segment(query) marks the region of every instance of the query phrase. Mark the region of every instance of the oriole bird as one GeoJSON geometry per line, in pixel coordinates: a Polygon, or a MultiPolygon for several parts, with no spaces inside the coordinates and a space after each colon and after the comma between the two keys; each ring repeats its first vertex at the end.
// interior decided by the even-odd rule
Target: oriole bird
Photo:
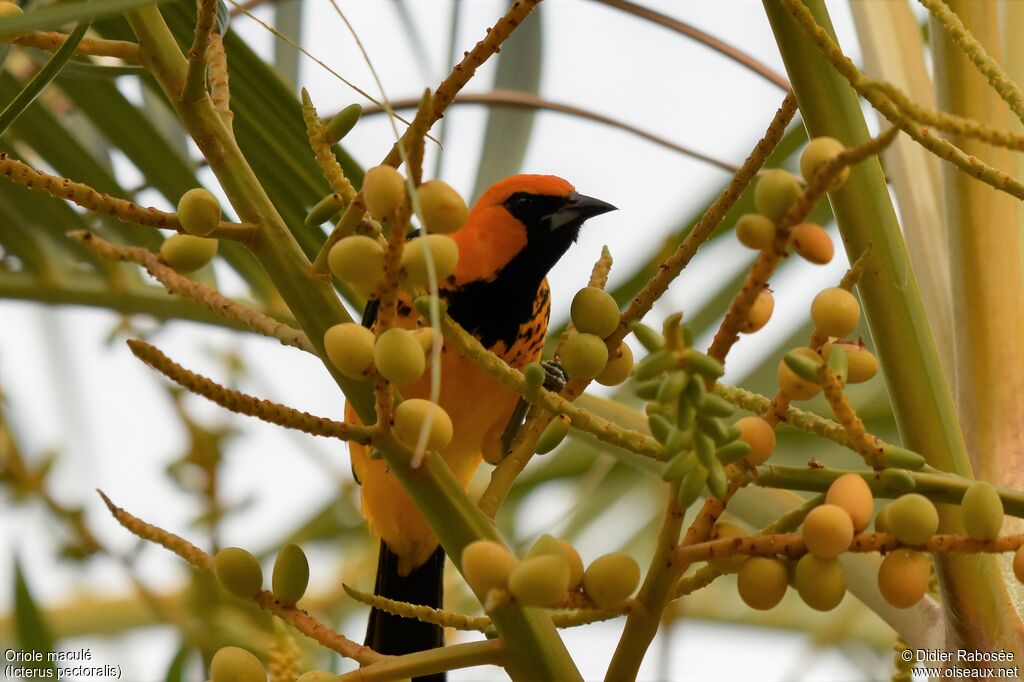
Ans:
{"type": "MultiPolygon", "coordinates": [[[[439,284],[440,294],[447,302],[449,315],[508,364],[519,369],[540,358],[549,321],[550,295],[546,275],[577,238],[584,220],[616,209],[608,203],[577,193],[572,185],[559,177],[543,175],[518,175],[500,181],[489,188],[471,210],[463,227],[451,234],[460,249],[455,273],[439,284]]],[[[439,608],[442,603],[442,580],[445,557],[433,532],[382,459],[372,457],[365,446],[350,444],[353,471],[361,486],[362,511],[372,532],[381,539],[375,593],[387,598],[439,608]]],[[[480,463],[484,449],[497,447],[519,398],[456,351],[446,347],[442,351],[440,401],[454,425],[454,439],[440,454],[465,488],[480,463]]],[[[443,645],[443,636],[440,627],[372,610],[365,643],[381,653],[400,654],[443,645]]],[[[417,382],[400,388],[404,398],[429,398],[430,372],[417,382]]],[[[411,329],[426,324],[406,301],[399,303],[399,325],[411,329]]],[[[374,323],[375,307],[369,306],[362,322],[369,327],[374,323]]],[[[358,420],[353,409],[348,407],[348,420],[358,420]]]]}

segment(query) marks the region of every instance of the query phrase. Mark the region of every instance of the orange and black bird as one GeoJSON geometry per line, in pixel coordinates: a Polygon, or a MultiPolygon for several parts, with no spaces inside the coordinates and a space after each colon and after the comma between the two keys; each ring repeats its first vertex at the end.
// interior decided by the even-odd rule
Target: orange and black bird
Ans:
{"type": "MultiPolygon", "coordinates": [[[[577,238],[583,222],[590,218],[616,209],[611,204],[577,193],[572,185],[559,177],[543,175],[518,175],[497,182],[485,192],[472,209],[464,226],[451,235],[459,246],[459,260],[454,274],[439,284],[450,316],[511,366],[520,368],[540,358],[549,322],[550,296],[546,275],[577,238]]],[[[352,469],[361,486],[362,511],[372,532],[381,539],[375,593],[386,598],[441,608],[444,555],[433,532],[381,458],[371,458],[365,446],[351,444],[352,469]]],[[[455,350],[445,347],[442,352],[440,404],[448,413],[454,425],[454,439],[440,454],[465,488],[480,463],[484,449],[497,448],[518,402],[518,395],[505,388],[455,350]]],[[[401,654],[443,645],[443,630],[436,626],[374,610],[371,614],[365,643],[380,653],[401,654]]],[[[399,302],[399,325],[412,329],[426,324],[407,302],[399,302]]],[[[404,398],[429,398],[429,372],[416,383],[401,387],[404,398]]],[[[374,324],[375,308],[369,305],[362,322],[369,327],[374,324]]],[[[349,420],[356,417],[349,407],[349,420]]]]}

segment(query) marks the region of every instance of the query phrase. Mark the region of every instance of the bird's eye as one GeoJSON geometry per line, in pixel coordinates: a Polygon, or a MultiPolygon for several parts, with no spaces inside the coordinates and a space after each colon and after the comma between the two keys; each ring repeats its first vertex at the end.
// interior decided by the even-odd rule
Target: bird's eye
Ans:
{"type": "Polygon", "coordinates": [[[518,215],[524,212],[530,204],[530,196],[526,194],[517,194],[512,196],[507,200],[505,205],[509,212],[518,215]]]}

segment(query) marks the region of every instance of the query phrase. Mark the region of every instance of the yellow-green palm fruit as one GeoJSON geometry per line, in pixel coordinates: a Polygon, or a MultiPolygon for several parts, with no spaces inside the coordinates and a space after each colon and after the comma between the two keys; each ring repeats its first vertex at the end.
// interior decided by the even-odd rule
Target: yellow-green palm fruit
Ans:
{"type": "Polygon", "coordinates": [[[272,591],[276,599],[287,605],[295,604],[304,594],[308,585],[309,577],[309,565],[308,560],[301,547],[295,544],[286,544],[278,552],[273,569],[272,580],[272,591]]]}
{"type": "Polygon", "coordinates": [[[821,611],[829,611],[839,605],[845,595],[846,587],[845,573],[839,559],[823,559],[807,553],[797,562],[794,574],[794,584],[802,600],[811,608],[821,611]]]}
{"type": "Polygon", "coordinates": [[[640,567],[633,558],[623,553],[610,553],[595,559],[585,570],[582,583],[584,592],[596,605],[603,607],[609,606],[629,598],[640,583],[640,567]]]}
{"type": "Polygon", "coordinates": [[[964,494],[961,504],[961,512],[963,523],[967,533],[971,538],[979,540],[991,540],[997,538],[1003,525],[1004,510],[1002,502],[996,489],[989,483],[980,481],[971,485],[964,494]]]}
{"type": "Polygon", "coordinates": [[[741,324],[740,331],[748,334],[756,332],[765,326],[770,319],[774,310],[774,299],[771,290],[765,286],[760,292],[748,312],[747,319],[741,324]]]}
{"type": "Polygon", "coordinates": [[[211,661],[210,668],[211,682],[266,682],[266,671],[261,661],[249,651],[238,647],[229,646],[219,649],[214,655],[211,661]]]}
{"type": "MultiPolygon", "coordinates": [[[[820,385],[800,377],[788,366],[784,359],[778,364],[777,377],[780,390],[791,400],[807,400],[817,395],[821,389],[820,385]]],[[[819,365],[822,361],[820,357],[813,349],[802,347],[791,351],[819,365]]]]}
{"type": "Polygon", "coordinates": [[[427,288],[429,284],[429,274],[427,262],[427,250],[434,264],[435,276],[438,282],[442,282],[454,273],[458,263],[459,253],[457,243],[450,237],[440,234],[429,234],[411,240],[406,244],[402,254],[401,265],[404,285],[411,288],[418,287],[427,288]]]}
{"type": "Polygon", "coordinates": [[[263,574],[261,565],[254,555],[243,548],[233,547],[222,548],[214,557],[214,571],[216,576],[228,591],[241,598],[250,599],[260,592],[263,586],[263,574]]]}
{"type": "Polygon", "coordinates": [[[318,670],[313,670],[305,673],[299,676],[294,682],[336,682],[339,676],[328,671],[318,670]]]}
{"type": "MultiPolygon", "coordinates": [[[[808,183],[812,181],[816,173],[827,161],[845,150],[844,144],[833,138],[821,136],[811,140],[800,156],[800,166],[801,174],[808,183]]],[[[834,191],[840,188],[848,178],[850,173],[850,169],[848,165],[838,173],[828,187],[828,191],[834,191]]]]}
{"type": "Polygon", "coordinates": [[[569,589],[570,579],[570,570],[564,555],[544,554],[523,560],[514,568],[509,577],[509,590],[519,603],[527,606],[554,607],[564,600],[569,589]]]}
{"type": "Polygon", "coordinates": [[[605,338],[613,333],[619,324],[620,314],[618,306],[613,297],[606,291],[598,287],[588,286],[579,290],[574,297],[571,304],[571,318],[574,325],[579,332],[593,334],[601,338],[605,338]]]}
{"type": "Polygon", "coordinates": [[[842,475],[831,484],[826,494],[825,504],[834,505],[846,511],[852,522],[854,531],[859,532],[864,530],[870,524],[874,507],[874,501],[870,488],[862,477],[856,474],[851,473],[842,475]]]}
{"type": "Polygon", "coordinates": [[[451,442],[453,435],[453,425],[447,412],[437,404],[425,399],[406,399],[395,409],[394,432],[399,441],[411,448],[415,448],[418,444],[424,424],[429,422],[426,444],[426,450],[431,451],[443,450],[451,442]]]}
{"type": "Polygon", "coordinates": [[[854,529],[850,515],[841,507],[830,504],[824,504],[812,510],[806,517],[803,524],[802,536],[809,552],[820,558],[829,559],[837,557],[847,550],[852,542],[854,529]]]}
{"type": "Polygon", "coordinates": [[[889,524],[888,520],[891,503],[882,507],[878,512],[875,518],[874,525],[874,531],[877,533],[889,533],[889,524]]]}
{"type": "Polygon", "coordinates": [[[596,377],[606,366],[608,359],[608,352],[604,341],[596,335],[585,333],[576,333],[567,340],[560,351],[560,360],[563,368],[571,378],[587,381],[596,377]]]}
{"type": "Polygon", "coordinates": [[[828,360],[833,348],[839,348],[846,352],[847,360],[847,384],[861,383],[871,379],[878,371],[878,359],[861,344],[847,341],[837,341],[827,343],[822,347],[822,354],[825,360],[828,360]]]}
{"type": "Polygon", "coordinates": [[[354,323],[342,323],[329,328],[324,336],[324,346],[329,360],[345,376],[355,379],[365,379],[371,374],[374,364],[374,356],[375,336],[370,329],[354,323]]]}
{"type": "Polygon", "coordinates": [[[426,357],[428,357],[433,347],[434,335],[434,329],[429,327],[414,329],[412,333],[421,346],[426,357]]]}
{"type": "Polygon", "coordinates": [[[510,575],[518,564],[518,560],[501,544],[493,541],[479,540],[468,544],[463,550],[461,558],[461,571],[468,585],[481,597],[485,597],[492,589],[507,589],[510,575]]]}
{"type": "MultiPolygon", "coordinates": [[[[741,539],[749,537],[749,533],[742,527],[737,524],[727,521],[720,521],[713,527],[710,540],[741,539]]],[[[733,573],[739,570],[748,557],[742,554],[734,554],[726,557],[708,560],[708,564],[716,570],[722,573],[733,573]]]]}
{"type": "Polygon", "coordinates": [[[855,296],[851,292],[838,287],[823,290],[813,300],[811,308],[811,316],[816,328],[827,335],[840,338],[849,335],[857,326],[860,316],[860,306],[855,296]]]}
{"type": "Polygon", "coordinates": [[[423,375],[426,365],[425,357],[421,344],[410,331],[402,328],[394,327],[383,332],[377,339],[374,349],[374,363],[380,375],[397,386],[402,386],[417,380],[423,375]]]}
{"type": "Polygon", "coordinates": [[[527,559],[545,554],[563,555],[569,568],[570,575],[569,590],[576,590],[582,584],[584,569],[581,557],[572,545],[565,541],[554,537],[548,534],[544,534],[533,544],[527,554],[527,559]]]}
{"type": "Polygon", "coordinates": [[[325,126],[325,136],[330,144],[335,144],[345,137],[354,127],[359,120],[362,114],[362,107],[358,104],[351,104],[343,109],[330,120],[325,126]]]}
{"type": "MultiPolygon", "coordinates": [[[[22,8],[13,2],[8,2],[0,2],[0,18],[14,16],[23,14],[22,8]]],[[[11,39],[13,36],[6,36],[7,39],[11,39]]]]}
{"type": "Polygon", "coordinates": [[[539,455],[546,454],[557,448],[568,434],[571,424],[569,419],[564,415],[558,415],[552,419],[542,432],[538,439],[534,449],[535,453],[539,455]]]}
{"type": "Polygon", "coordinates": [[[160,255],[164,262],[176,271],[181,272],[191,272],[197,270],[210,262],[217,253],[218,245],[217,239],[199,237],[186,234],[176,234],[171,236],[162,243],[159,250],[160,255]]]}
{"type": "Polygon", "coordinates": [[[834,254],[834,245],[830,236],[821,226],[810,223],[805,223],[794,226],[790,234],[790,243],[797,254],[812,264],[823,265],[830,262],[834,254]]]}
{"type": "Polygon", "coordinates": [[[405,180],[395,168],[387,165],[382,165],[371,168],[366,172],[362,188],[363,199],[367,209],[374,219],[383,220],[391,216],[402,203],[405,193],[405,180]]]}
{"type": "Polygon", "coordinates": [[[904,544],[911,545],[921,545],[929,541],[937,531],[939,522],[938,513],[933,503],[925,496],[915,493],[910,493],[899,497],[889,505],[889,510],[886,520],[888,531],[904,544]]]}
{"type": "Polygon", "coordinates": [[[800,195],[802,191],[799,181],[789,172],[779,169],[773,169],[762,173],[757,180],[754,191],[754,201],[757,212],[773,221],[778,221],[786,214],[792,204],[800,195]]]}
{"type": "Polygon", "coordinates": [[[220,222],[221,210],[219,202],[213,194],[204,188],[193,188],[184,193],[179,200],[177,207],[178,219],[184,231],[188,234],[200,237],[206,237],[214,231],[220,222]]]}
{"type": "Polygon", "coordinates": [[[921,552],[904,549],[897,549],[887,554],[880,565],[878,575],[878,584],[880,592],[887,602],[898,608],[908,608],[919,602],[928,589],[931,571],[929,557],[921,552]]]}
{"type": "Polygon", "coordinates": [[[777,605],[785,595],[789,580],[788,571],[785,563],[776,559],[755,556],[746,560],[740,568],[737,577],[737,587],[742,600],[753,609],[762,610],[769,610],[777,605]]]}
{"type": "Polygon", "coordinates": [[[742,215],[736,226],[736,235],[741,244],[751,249],[758,250],[763,250],[771,246],[775,236],[775,226],[772,220],[760,214],[754,213],[742,215]]]}
{"type": "Polygon", "coordinates": [[[468,209],[464,200],[455,189],[443,181],[435,179],[422,184],[417,189],[418,200],[427,232],[438,234],[448,234],[461,228],[468,216],[468,209]]]}
{"type": "Polygon", "coordinates": [[[352,235],[342,239],[333,245],[328,254],[328,265],[333,275],[339,279],[352,285],[358,293],[367,298],[376,298],[380,287],[384,281],[384,267],[385,255],[383,246],[374,238],[362,235],[352,235]]]}
{"type": "Polygon", "coordinates": [[[603,370],[594,379],[599,383],[606,386],[616,386],[622,383],[628,379],[633,370],[634,362],[634,357],[631,348],[624,342],[620,344],[617,351],[611,355],[603,370]]]}
{"type": "Polygon", "coordinates": [[[747,443],[751,448],[746,460],[756,466],[765,463],[774,450],[776,443],[775,429],[763,419],[755,416],[748,416],[738,420],[734,425],[740,429],[740,439],[747,443]]]}
{"type": "Polygon", "coordinates": [[[1024,545],[1022,545],[1016,552],[1013,559],[1012,566],[1014,574],[1018,581],[1024,583],[1024,545]]]}

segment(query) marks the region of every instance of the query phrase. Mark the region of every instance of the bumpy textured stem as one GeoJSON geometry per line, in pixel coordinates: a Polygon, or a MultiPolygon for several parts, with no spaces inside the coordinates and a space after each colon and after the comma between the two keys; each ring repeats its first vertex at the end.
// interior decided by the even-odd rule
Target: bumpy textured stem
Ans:
{"type": "Polygon", "coordinates": [[[217,0],[197,0],[197,19],[195,29],[194,41],[188,53],[188,69],[184,86],[181,95],[184,101],[193,102],[207,95],[207,54],[210,36],[213,31],[217,8],[217,0]]]}
{"type": "MultiPolygon", "coordinates": [[[[132,62],[139,62],[139,45],[129,41],[83,38],[75,49],[75,54],[82,55],[113,57],[132,62]]],[[[56,53],[68,38],[67,34],[55,32],[34,31],[18,35],[12,42],[19,45],[56,53]]]]}
{"type": "Polygon", "coordinates": [[[219,113],[226,126],[230,129],[232,125],[234,115],[230,107],[230,97],[229,74],[226,53],[221,35],[217,32],[213,32],[210,36],[208,50],[209,71],[208,73],[210,93],[214,106],[219,113]]]}
{"type": "Polygon", "coordinates": [[[346,177],[337,159],[331,149],[324,127],[307,92],[303,87],[302,94],[302,111],[310,144],[318,164],[333,193],[342,198],[345,204],[351,202],[355,197],[356,191],[351,183],[346,177]]]}

